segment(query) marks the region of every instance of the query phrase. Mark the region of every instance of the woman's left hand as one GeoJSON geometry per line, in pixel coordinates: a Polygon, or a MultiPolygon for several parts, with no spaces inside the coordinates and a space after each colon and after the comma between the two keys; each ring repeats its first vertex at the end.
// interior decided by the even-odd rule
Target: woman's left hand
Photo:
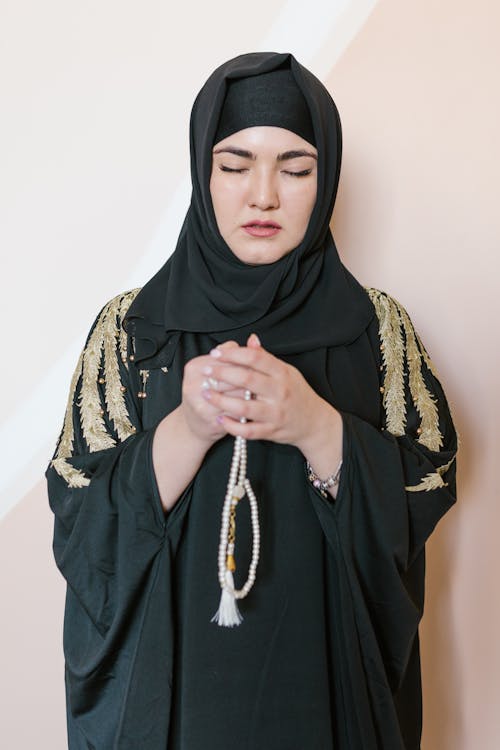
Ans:
{"type": "Polygon", "coordinates": [[[215,361],[204,370],[210,382],[221,381],[234,387],[238,397],[218,392],[213,387],[204,389],[203,396],[213,405],[217,420],[231,435],[295,445],[304,452],[306,447],[322,428],[337,428],[341,421],[338,412],[315,392],[297,369],[269,353],[261,346],[256,334],[251,334],[245,347],[236,347],[224,350],[216,348],[210,353],[215,361]],[[240,394],[246,390],[251,391],[252,400],[244,400],[240,394]],[[248,420],[242,423],[241,418],[248,420]]]}

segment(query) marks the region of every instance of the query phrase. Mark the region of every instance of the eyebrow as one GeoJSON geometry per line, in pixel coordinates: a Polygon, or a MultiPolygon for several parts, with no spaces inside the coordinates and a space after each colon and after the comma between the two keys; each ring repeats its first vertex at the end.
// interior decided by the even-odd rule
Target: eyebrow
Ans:
{"type": "MultiPolygon", "coordinates": [[[[292,159],[305,156],[312,157],[317,161],[317,155],[304,149],[300,149],[298,150],[290,150],[277,155],[277,161],[281,162],[292,159]]],[[[212,154],[226,153],[230,153],[247,159],[256,160],[257,156],[250,151],[229,146],[223,148],[214,150],[212,154]]]]}

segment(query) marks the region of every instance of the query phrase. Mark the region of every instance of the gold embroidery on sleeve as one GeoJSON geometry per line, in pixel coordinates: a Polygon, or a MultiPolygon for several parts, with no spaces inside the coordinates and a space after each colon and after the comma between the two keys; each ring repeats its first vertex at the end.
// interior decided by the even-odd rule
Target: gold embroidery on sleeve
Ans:
{"type": "Polygon", "coordinates": [[[74,467],[68,462],[66,458],[60,457],[52,460],[51,464],[57,472],[67,483],[70,488],[79,488],[87,486],[90,484],[90,478],[85,475],[82,471],[74,467]]]}
{"type": "Polygon", "coordinates": [[[117,353],[117,340],[122,329],[120,324],[121,320],[120,311],[123,300],[118,297],[111,301],[104,322],[104,368],[105,390],[105,400],[109,415],[113,421],[118,437],[121,442],[134,433],[133,427],[127,411],[120,373],[119,359],[117,353]]]}
{"type": "Polygon", "coordinates": [[[119,340],[121,358],[127,369],[128,369],[127,351],[127,334],[121,324],[130,306],[139,292],[141,288],[136,288],[124,294],[121,299],[119,310],[119,328],[117,336],[119,340]]]}
{"type": "Polygon", "coordinates": [[[105,306],[100,315],[84,351],[82,383],[79,401],[81,424],[84,437],[89,447],[90,452],[94,452],[107,449],[115,446],[117,441],[107,432],[98,384],[99,373],[104,347],[104,324],[110,308],[113,304],[113,300],[105,306]]]}
{"type": "Polygon", "coordinates": [[[384,363],[386,375],[384,382],[383,402],[387,416],[387,427],[390,432],[396,435],[404,435],[406,424],[405,394],[404,385],[404,343],[397,311],[388,298],[379,297],[380,305],[384,312],[385,325],[380,327],[383,343],[382,358],[384,363]]]}
{"type": "Polygon", "coordinates": [[[79,355],[79,359],[71,380],[67,405],[62,432],[57,452],[57,456],[67,457],[71,455],[73,448],[74,433],[73,424],[73,413],[74,399],[78,382],[82,370],[83,352],[79,355]]]}
{"type": "Polygon", "coordinates": [[[377,289],[366,288],[379,320],[379,331],[384,369],[383,392],[383,403],[386,414],[387,430],[398,437],[404,434],[407,417],[405,394],[404,367],[408,372],[408,384],[413,402],[421,420],[418,441],[431,450],[438,451],[443,444],[443,437],[439,428],[439,417],[435,398],[426,387],[422,370],[423,362],[434,372],[429,358],[415,332],[406,310],[393,298],[377,289]]]}
{"type": "Polygon", "coordinates": [[[439,380],[439,376],[434,365],[427,352],[418,334],[414,329],[415,334],[417,342],[419,346],[424,361],[428,368],[435,377],[439,380]]]}
{"type": "Polygon", "coordinates": [[[404,382],[404,348],[399,317],[396,308],[392,306],[389,298],[377,290],[371,288],[367,290],[379,320],[379,335],[381,343],[382,358],[385,374],[383,382],[383,404],[386,415],[387,429],[393,434],[399,436],[404,435],[406,423],[406,412],[404,382]]]}
{"type": "Polygon", "coordinates": [[[439,451],[443,444],[443,438],[439,429],[439,416],[435,397],[427,389],[421,370],[422,356],[418,347],[413,326],[405,309],[399,306],[399,310],[403,323],[406,339],[407,358],[409,365],[409,385],[414,404],[421,419],[420,427],[421,431],[417,441],[433,451],[439,451]]]}
{"type": "Polygon", "coordinates": [[[69,487],[80,487],[87,486],[90,480],[81,470],[77,469],[67,462],[65,459],[71,456],[73,449],[74,432],[73,423],[73,415],[74,401],[77,385],[82,371],[83,351],[80,356],[71,381],[67,405],[62,432],[55,458],[53,459],[52,464],[57,472],[67,483],[69,487]]]}
{"type": "Polygon", "coordinates": [[[107,431],[99,388],[99,384],[104,384],[104,398],[108,415],[113,422],[120,442],[137,432],[130,420],[124,395],[125,388],[121,382],[119,358],[124,358],[126,367],[127,336],[120,323],[140,289],[135,289],[111,300],[101,312],[85,348],[81,354],[70,384],[70,389],[61,438],[52,465],[60,476],[73,488],[88,486],[90,479],[80,470],[72,466],[67,460],[73,453],[74,432],[73,417],[74,405],[78,407],[83,434],[90,452],[101,450],[115,446],[117,441],[107,431]],[[80,393],[75,405],[77,388],[81,376],[80,393]],[[103,361],[104,379],[98,376],[103,361]]]}
{"type": "Polygon", "coordinates": [[[447,464],[437,467],[435,472],[428,473],[425,477],[423,477],[418,485],[406,486],[404,490],[411,492],[424,491],[428,491],[441,488],[448,485],[443,479],[443,476],[451,466],[456,457],[456,453],[447,464]]]}

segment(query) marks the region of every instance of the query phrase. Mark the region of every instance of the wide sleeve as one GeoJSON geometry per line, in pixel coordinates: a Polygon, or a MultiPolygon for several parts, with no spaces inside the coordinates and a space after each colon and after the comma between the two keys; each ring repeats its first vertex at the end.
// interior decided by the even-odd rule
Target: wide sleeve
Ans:
{"type": "Polygon", "coordinates": [[[355,414],[341,411],[344,428],[344,459],[337,499],[321,499],[316,491],[315,505],[329,543],[340,563],[355,613],[356,638],[362,653],[363,671],[371,677],[373,710],[378,711],[386,700],[383,686],[387,685],[403,706],[418,705],[415,668],[418,650],[418,625],[423,613],[424,599],[425,543],[439,520],[456,500],[455,472],[456,468],[457,436],[447,400],[434,367],[404,307],[385,293],[370,288],[369,293],[378,317],[380,390],[383,424],[375,425],[355,414]]]}
{"type": "Polygon", "coordinates": [[[132,607],[162,542],[165,530],[165,521],[152,467],[151,450],[154,429],[142,430],[137,394],[141,391],[141,376],[128,363],[130,355],[126,335],[121,326],[121,320],[138,290],[117,296],[103,308],[92,327],[72,379],[64,422],[55,453],[46,472],[50,506],[55,516],[53,548],[56,563],[78,603],[100,635],[104,636],[114,624],[117,628],[132,607]]]}
{"type": "Polygon", "coordinates": [[[50,504],[55,516],[53,549],[56,563],[67,582],[64,630],[65,677],[69,750],[106,750],[111,747],[123,750],[154,750],[167,744],[173,661],[173,623],[172,562],[180,534],[179,503],[168,516],[164,515],[152,463],[152,444],[155,427],[143,429],[141,413],[149,373],[133,365],[132,339],[124,332],[121,323],[138,290],[114,298],[104,307],[93,325],[73,376],[63,427],[54,456],[46,472],[50,504]]]}
{"type": "MultiPolygon", "coordinates": [[[[378,290],[370,289],[369,292],[378,317],[381,358],[381,388],[384,422],[379,430],[353,415],[345,415],[351,456],[355,466],[360,465],[358,477],[369,485],[372,471],[376,471],[377,487],[391,481],[392,492],[398,487],[406,502],[401,505],[406,509],[407,534],[403,536],[405,544],[399,549],[398,560],[402,569],[408,569],[422,550],[427,539],[439,520],[456,501],[456,456],[458,448],[458,438],[447,399],[435,368],[406,310],[397,300],[378,290]],[[391,464],[387,464],[388,454],[392,456],[391,464]]],[[[394,502],[387,509],[394,510],[394,502]]],[[[388,486],[384,493],[390,494],[388,486]]]]}

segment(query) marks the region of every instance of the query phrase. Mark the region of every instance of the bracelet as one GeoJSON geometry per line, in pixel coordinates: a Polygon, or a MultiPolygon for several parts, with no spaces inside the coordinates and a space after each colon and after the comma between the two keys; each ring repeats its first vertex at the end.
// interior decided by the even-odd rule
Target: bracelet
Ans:
{"type": "Polygon", "coordinates": [[[323,480],[315,473],[310,464],[307,460],[307,468],[309,481],[313,484],[313,486],[321,492],[325,497],[328,490],[338,484],[343,461],[341,460],[335,472],[323,480]]]}

